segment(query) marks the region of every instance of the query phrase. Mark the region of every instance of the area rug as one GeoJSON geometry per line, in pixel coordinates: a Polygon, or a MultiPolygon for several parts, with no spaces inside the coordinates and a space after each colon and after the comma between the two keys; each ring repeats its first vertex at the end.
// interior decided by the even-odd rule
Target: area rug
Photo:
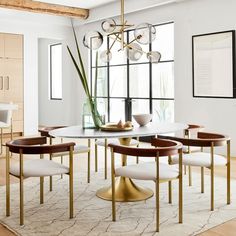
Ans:
{"type": "MultiPolygon", "coordinates": [[[[19,235],[28,236],[82,236],[86,235],[93,236],[134,236],[138,235],[149,236],[155,235],[166,236],[176,236],[195,235],[206,230],[236,217],[236,181],[232,179],[232,205],[226,205],[226,179],[217,177],[215,180],[215,211],[211,212],[209,209],[210,205],[210,191],[209,186],[210,181],[209,176],[205,176],[205,194],[200,194],[200,175],[193,172],[193,187],[187,186],[187,175],[184,179],[184,224],[178,224],[178,185],[176,180],[173,189],[173,204],[168,204],[167,184],[161,184],[160,208],[160,218],[161,220],[160,233],[155,233],[155,199],[152,198],[146,201],[131,203],[117,203],[117,222],[111,222],[111,202],[102,200],[96,197],[96,192],[99,188],[110,184],[110,180],[104,180],[102,171],[92,175],[90,184],[86,184],[86,173],[82,172],[74,175],[74,196],[75,218],[69,220],[68,203],[68,176],[62,179],[55,177],[54,181],[53,192],[48,192],[48,177],[45,181],[45,204],[39,205],[39,179],[30,179],[24,182],[25,192],[25,226],[19,226],[19,188],[18,184],[11,185],[11,217],[5,217],[5,187],[0,187],[0,216],[1,222],[10,228],[19,235]]],[[[152,182],[134,181],[140,185],[154,189],[154,185],[152,182]]]]}

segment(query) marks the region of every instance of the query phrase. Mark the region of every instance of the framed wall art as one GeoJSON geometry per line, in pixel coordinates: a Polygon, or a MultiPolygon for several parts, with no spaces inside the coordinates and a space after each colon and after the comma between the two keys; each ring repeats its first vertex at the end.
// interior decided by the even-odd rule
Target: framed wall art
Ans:
{"type": "Polygon", "coordinates": [[[192,36],[192,63],[193,85],[193,97],[202,97],[225,98],[235,98],[236,96],[235,64],[235,30],[219,32],[192,36]]]}

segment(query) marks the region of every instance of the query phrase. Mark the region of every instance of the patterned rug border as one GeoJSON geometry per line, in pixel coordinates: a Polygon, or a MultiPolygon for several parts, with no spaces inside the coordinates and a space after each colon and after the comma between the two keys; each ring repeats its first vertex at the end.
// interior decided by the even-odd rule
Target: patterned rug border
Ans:
{"type": "MultiPolygon", "coordinates": [[[[198,233],[193,232],[190,234],[187,235],[198,235],[211,229],[219,226],[235,218],[236,218],[236,215],[224,220],[222,218],[222,222],[209,228],[204,229],[205,226],[202,227],[203,231],[200,231],[200,233],[198,229],[198,233]]],[[[14,229],[6,223],[0,219],[0,223],[10,231],[17,236],[22,236],[25,235],[20,233],[15,229],[14,229]]],[[[25,181],[28,182],[29,185],[33,184],[34,187],[40,186],[39,185],[37,178],[32,178],[25,181]]],[[[220,176],[215,176],[215,182],[217,182],[219,180],[223,182],[224,180],[225,182],[225,178],[220,176]]],[[[79,173],[78,173],[74,176],[77,177],[82,174],[86,176],[86,172],[84,171],[79,173]]],[[[231,189],[234,184],[236,184],[236,180],[235,179],[231,179],[231,189]]],[[[196,172],[194,172],[195,178],[200,177],[200,174],[196,172]]],[[[13,186],[11,187],[19,186],[19,183],[14,183],[10,185],[13,186]]],[[[108,182],[102,184],[106,185],[110,183],[110,179],[109,178],[108,182]]],[[[161,232],[156,234],[153,232],[154,234],[151,235],[161,235],[162,229],[161,232]]],[[[93,172],[92,177],[96,177],[97,174],[94,174],[93,172]]],[[[5,188],[5,186],[0,186],[0,190],[1,189],[5,188]]],[[[60,178],[54,180],[56,181],[60,181],[60,178]]],[[[183,187],[187,188],[186,183],[184,183],[185,186],[183,187]]],[[[120,234],[114,233],[115,236],[119,235],[120,234]]],[[[83,178],[83,182],[85,182],[84,176],[83,178]]],[[[234,201],[231,201],[231,205],[232,205],[234,201]]],[[[135,233],[134,231],[134,235],[138,235],[135,233]]],[[[111,234],[109,235],[113,235],[112,231],[111,234]]],[[[99,174],[97,177],[99,176],[99,178],[100,178],[99,174]]],[[[194,183],[195,185],[198,183],[194,183]]],[[[231,191],[231,195],[232,197],[232,193],[231,191]]],[[[184,225],[181,227],[185,227],[184,225]]],[[[121,233],[121,235],[125,235],[123,234],[121,233]]],[[[234,199],[232,198],[231,198],[232,200],[234,199]]],[[[214,210],[217,211],[217,209],[214,210]]],[[[214,213],[214,212],[215,211],[211,212],[214,213]]],[[[52,235],[50,234],[49,234],[47,235],[52,235]]],[[[130,234],[128,235],[133,235],[131,234],[130,234]]],[[[102,178],[101,181],[102,183],[102,178]]]]}

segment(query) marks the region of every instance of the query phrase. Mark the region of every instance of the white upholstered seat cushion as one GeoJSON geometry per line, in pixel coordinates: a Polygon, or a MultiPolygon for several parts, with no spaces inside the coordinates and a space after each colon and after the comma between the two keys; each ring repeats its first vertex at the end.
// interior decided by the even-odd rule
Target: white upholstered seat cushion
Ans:
{"type": "Polygon", "coordinates": [[[10,127],[10,124],[8,124],[4,122],[0,121],[0,128],[6,128],[10,127]]]}
{"type": "MultiPolygon", "coordinates": [[[[154,162],[146,162],[148,163],[143,163],[135,165],[131,165],[118,168],[115,170],[116,176],[121,176],[128,177],[133,179],[146,180],[151,180],[155,181],[156,179],[156,163],[154,162]]],[[[173,179],[178,177],[179,175],[178,165],[170,165],[162,163],[160,163],[159,166],[159,171],[160,169],[159,175],[159,179],[162,180],[173,179]]]]}
{"type": "MultiPolygon", "coordinates": [[[[24,162],[23,173],[24,177],[34,177],[51,176],[56,175],[65,174],[69,173],[69,168],[56,162],[43,159],[36,159],[34,160],[25,160],[24,162]]],[[[10,173],[16,176],[17,176],[21,175],[18,173],[20,172],[19,167],[19,163],[15,163],[10,166],[10,173]]]]}
{"type": "MultiPolygon", "coordinates": [[[[199,151],[197,152],[201,151],[201,147],[195,146],[190,146],[190,151],[192,152],[196,152],[199,151]]],[[[188,152],[189,151],[188,146],[183,146],[182,150],[184,151],[182,152],[188,152]]]]}
{"type": "MultiPolygon", "coordinates": [[[[182,161],[184,165],[194,166],[209,167],[210,167],[211,163],[211,155],[210,153],[200,152],[193,152],[195,153],[185,154],[183,155],[183,159],[182,161]]],[[[214,165],[219,166],[226,165],[227,161],[226,158],[220,155],[214,154],[214,165]]],[[[174,156],[173,158],[172,156],[172,162],[173,164],[177,164],[179,162],[179,158],[178,156],[174,156]]]]}
{"type": "MultiPolygon", "coordinates": [[[[120,145],[120,143],[118,139],[109,139],[107,143],[107,144],[111,144],[109,143],[120,145]]],[[[96,145],[101,146],[105,146],[105,140],[103,139],[99,139],[96,141],[96,145]]],[[[135,139],[131,139],[130,146],[137,146],[139,143],[140,142],[135,139]]]]}
{"type": "MultiPolygon", "coordinates": [[[[76,154],[82,153],[86,153],[90,151],[90,148],[87,146],[80,145],[76,145],[75,147],[74,145],[74,149],[73,153],[76,154]]],[[[69,155],[69,152],[58,152],[60,153],[55,153],[51,156],[56,157],[62,156],[69,155]]]]}

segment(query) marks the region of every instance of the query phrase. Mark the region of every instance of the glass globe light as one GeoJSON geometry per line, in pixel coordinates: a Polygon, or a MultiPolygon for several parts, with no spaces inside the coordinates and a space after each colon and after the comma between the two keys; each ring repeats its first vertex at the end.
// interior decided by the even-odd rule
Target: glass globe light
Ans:
{"type": "Polygon", "coordinates": [[[105,63],[111,62],[110,61],[112,58],[112,54],[109,50],[105,50],[101,52],[100,57],[101,61],[103,61],[105,63]]]}
{"type": "Polygon", "coordinates": [[[96,31],[90,31],[86,33],[83,38],[83,42],[84,46],[90,49],[95,50],[96,50],[101,47],[101,46],[103,42],[103,36],[100,32],[96,31]]]}
{"type": "Polygon", "coordinates": [[[154,26],[150,24],[146,23],[142,23],[137,26],[134,31],[134,36],[138,43],[143,44],[145,45],[150,43],[155,40],[156,36],[156,30],[154,26]]]}
{"type": "Polygon", "coordinates": [[[101,26],[104,32],[109,33],[111,33],[115,30],[116,26],[116,22],[112,19],[107,19],[102,22],[101,26]]]}
{"type": "Polygon", "coordinates": [[[157,51],[151,51],[147,53],[147,59],[152,63],[158,63],[159,62],[161,58],[161,54],[157,51]]]}
{"type": "Polygon", "coordinates": [[[136,43],[133,43],[129,45],[129,47],[128,45],[126,50],[127,56],[128,58],[133,61],[137,61],[142,57],[143,53],[142,49],[140,45],[136,43]]]}

